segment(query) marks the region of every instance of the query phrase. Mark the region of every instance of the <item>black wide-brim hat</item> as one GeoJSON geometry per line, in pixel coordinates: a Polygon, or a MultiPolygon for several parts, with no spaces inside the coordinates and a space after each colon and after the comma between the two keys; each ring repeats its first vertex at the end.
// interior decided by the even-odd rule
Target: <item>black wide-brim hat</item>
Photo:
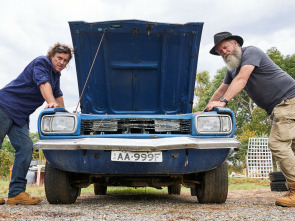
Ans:
{"type": "Polygon", "coordinates": [[[244,41],[243,42],[243,38],[237,35],[233,35],[229,32],[221,32],[214,35],[214,47],[208,52],[214,55],[216,55],[220,56],[220,54],[216,52],[215,48],[218,44],[224,40],[236,40],[240,46],[242,46],[244,41]]]}

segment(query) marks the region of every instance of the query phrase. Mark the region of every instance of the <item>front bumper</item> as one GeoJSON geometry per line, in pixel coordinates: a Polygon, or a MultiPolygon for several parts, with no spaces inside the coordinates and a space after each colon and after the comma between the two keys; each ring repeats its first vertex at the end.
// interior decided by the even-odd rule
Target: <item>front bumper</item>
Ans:
{"type": "Polygon", "coordinates": [[[175,137],[171,138],[145,139],[135,139],[113,138],[93,138],[71,139],[55,139],[41,140],[35,143],[34,146],[35,149],[52,150],[77,150],[81,149],[92,150],[109,150],[132,151],[160,151],[164,150],[185,149],[221,149],[228,148],[239,149],[240,145],[239,141],[233,138],[208,138],[204,139],[200,138],[184,137],[175,137]]]}

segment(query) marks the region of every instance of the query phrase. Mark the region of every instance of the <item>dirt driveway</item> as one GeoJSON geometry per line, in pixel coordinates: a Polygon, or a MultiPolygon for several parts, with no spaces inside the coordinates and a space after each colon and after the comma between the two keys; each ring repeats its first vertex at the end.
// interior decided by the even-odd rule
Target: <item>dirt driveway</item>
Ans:
{"type": "Polygon", "coordinates": [[[287,208],[275,206],[274,199],[281,196],[285,193],[272,192],[266,188],[261,190],[233,190],[229,192],[228,199],[225,204],[198,204],[196,197],[192,197],[189,193],[183,193],[179,196],[165,194],[153,195],[149,194],[139,195],[122,195],[116,194],[101,196],[95,196],[91,194],[83,194],[78,199],[75,204],[69,205],[51,205],[44,198],[39,205],[33,206],[12,206],[4,205],[0,206],[0,220],[96,220],[294,220],[295,214],[295,208],[287,208]]]}

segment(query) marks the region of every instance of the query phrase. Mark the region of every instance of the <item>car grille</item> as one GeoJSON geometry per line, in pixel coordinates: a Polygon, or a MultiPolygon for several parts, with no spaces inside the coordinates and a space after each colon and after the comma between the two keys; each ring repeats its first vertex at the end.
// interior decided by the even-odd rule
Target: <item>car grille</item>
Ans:
{"type": "Polygon", "coordinates": [[[123,118],[125,119],[102,119],[88,120],[82,119],[81,124],[81,135],[98,134],[191,134],[191,120],[183,119],[133,119],[127,118],[129,119],[123,118]],[[169,124],[169,127],[164,126],[169,124]]]}

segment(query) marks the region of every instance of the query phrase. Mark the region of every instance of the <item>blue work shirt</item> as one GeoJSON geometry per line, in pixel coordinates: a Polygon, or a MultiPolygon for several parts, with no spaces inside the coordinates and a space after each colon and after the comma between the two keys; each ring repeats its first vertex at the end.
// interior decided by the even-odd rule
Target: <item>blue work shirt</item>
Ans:
{"type": "Polygon", "coordinates": [[[21,127],[25,125],[25,123],[29,123],[29,116],[40,106],[44,103],[44,99],[39,88],[40,84],[48,82],[50,83],[52,88],[54,97],[57,98],[63,95],[62,91],[60,89],[60,72],[55,72],[51,61],[45,56],[40,56],[33,60],[23,71],[16,79],[12,81],[2,89],[0,91],[0,107],[13,119],[14,123],[21,127]]]}

